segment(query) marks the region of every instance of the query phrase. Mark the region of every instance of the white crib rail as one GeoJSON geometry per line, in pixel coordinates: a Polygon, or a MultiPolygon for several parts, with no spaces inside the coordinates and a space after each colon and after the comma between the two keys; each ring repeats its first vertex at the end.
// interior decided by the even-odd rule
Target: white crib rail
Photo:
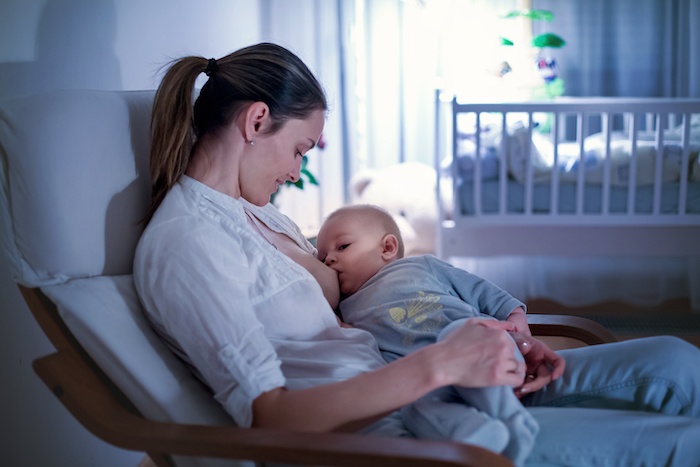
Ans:
{"type": "MultiPolygon", "coordinates": [[[[450,213],[439,202],[440,216],[437,254],[442,257],[460,256],[538,255],[544,256],[700,256],[700,214],[688,212],[686,202],[689,181],[690,133],[691,114],[700,114],[700,99],[561,98],[548,102],[464,104],[437,92],[436,124],[438,129],[436,141],[436,168],[445,155],[452,155],[451,173],[454,207],[450,213]],[[532,140],[533,116],[540,113],[552,115],[553,162],[549,182],[549,212],[535,212],[533,208],[534,172],[529,144],[525,145],[526,158],[523,212],[511,212],[507,206],[508,171],[504,145],[499,153],[498,196],[497,212],[482,212],[481,114],[501,114],[502,145],[506,142],[507,119],[510,114],[526,115],[527,142],[532,140]],[[474,212],[464,215],[457,190],[457,121],[460,114],[473,114],[476,120],[473,185],[474,212]],[[584,138],[589,134],[589,121],[594,115],[600,119],[605,148],[602,183],[602,200],[600,212],[584,212],[585,166],[584,138]],[[575,118],[576,136],[580,157],[575,185],[576,203],[574,214],[559,212],[560,179],[558,169],[559,143],[565,132],[565,118],[575,118]],[[627,210],[622,213],[610,211],[611,175],[611,141],[614,121],[623,120],[623,130],[632,141],[627,192],[627,210]],[[677,210],[671,213],[661,211],[664,129],[682,122],[682,165],[678,191],[677,210]],[[652,213],[636,213],[636,190],[638,137],[642,129],[655,131],[655,151],[652,213]]],[[[437,194],[444,182],[439,176],[437,194]]]]}

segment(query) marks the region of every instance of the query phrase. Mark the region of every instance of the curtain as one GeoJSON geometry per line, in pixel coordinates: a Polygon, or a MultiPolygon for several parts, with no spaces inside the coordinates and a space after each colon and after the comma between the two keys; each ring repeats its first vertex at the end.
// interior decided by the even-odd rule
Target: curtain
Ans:
{"type": "Polygon", "coordinates": [[[555,51],[566,87],[566,94],[572,96],[683,97],[700,97],[700,33],[698,21],[700,17],[700,3],[696,0],[578,0],[574,1],[532,0],[532,7],[552,11],[556,18],[550,23],[536,22],[532,24],[535,33],[548,31],[560,34],[567,42],[566,46],[555,51]]]}

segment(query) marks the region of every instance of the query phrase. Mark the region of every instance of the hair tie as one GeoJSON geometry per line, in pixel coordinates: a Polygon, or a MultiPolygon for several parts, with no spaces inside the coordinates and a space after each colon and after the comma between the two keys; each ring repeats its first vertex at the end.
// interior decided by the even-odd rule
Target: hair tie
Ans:
{"type": "Polygon", "coordinates": [[[204,72],[207,76],[211,76],[211,74],[217,71],[218,71],[218,67],[216,59],[212,58],[208,59],[208,64],[204,72]]]}

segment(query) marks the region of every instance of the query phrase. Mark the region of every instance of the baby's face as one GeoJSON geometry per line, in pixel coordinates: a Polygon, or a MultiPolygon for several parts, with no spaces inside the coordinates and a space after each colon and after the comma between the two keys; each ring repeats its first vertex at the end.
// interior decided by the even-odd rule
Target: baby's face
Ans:
{"type": "Polygon", "coordinates": [[[338,272],[340,291],[345,296],[352,295],[369,279],[386,264],[382,259],[382,232],[355,213],[349,212],[334,216],[324,223],[319,232],[317,238],[318,258],[330,267],[338,272]]]}

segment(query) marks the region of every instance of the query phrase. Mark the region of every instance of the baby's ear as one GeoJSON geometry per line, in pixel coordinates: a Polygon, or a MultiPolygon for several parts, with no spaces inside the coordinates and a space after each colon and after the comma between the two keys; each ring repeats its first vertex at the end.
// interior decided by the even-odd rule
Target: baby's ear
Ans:
{"type": "Polygon", "coordinates": [[[397,237],[392,234],[386,234],[382,240],[382,259],[388,262],[396,258],[398,254],[399,243],[397,237]]]}

